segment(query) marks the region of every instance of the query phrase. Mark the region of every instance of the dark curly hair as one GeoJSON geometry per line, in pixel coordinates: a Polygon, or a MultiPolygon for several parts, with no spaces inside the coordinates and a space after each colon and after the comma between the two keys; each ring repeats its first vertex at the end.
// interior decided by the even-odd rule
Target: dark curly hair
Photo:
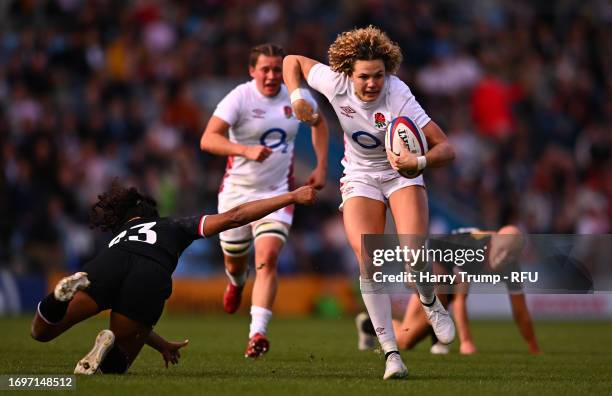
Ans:
{"type": "Polygon", "coordinates": [[[91,206],[89,223],[91,228],[99,227],[102,231],[116,231],[129,220],[135,217],[159,217],[156,201],[152,198],[141,194],[135,187],[125,188],[121,186],[117,180],[113,180],[109,190],[98,196],[98,202],[91,206]]]}

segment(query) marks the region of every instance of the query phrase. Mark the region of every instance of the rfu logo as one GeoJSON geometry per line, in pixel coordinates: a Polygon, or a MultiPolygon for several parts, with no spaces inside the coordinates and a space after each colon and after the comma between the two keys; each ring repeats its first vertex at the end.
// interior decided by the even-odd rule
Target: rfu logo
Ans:
{"type": "Polygon", "coordinates": [[[375,126],[378,128],[385,128],[387,123],[385,117],[382,113],[378,112],[374,115],[375,126]]]}
{"type": "Polygon", "coordinates": [[[352,118],[353,118],[353,114],[357,113],[356,112],[352,107],[348,106],[342,106],[340,108],[341,110],[341,114],[347,117],[352,118]]]}
{"type": "Polygon", "coordinates": [[[380,327],[376,328],[375,330],[379,337],[380,336],[386,334],[385,329],[386,328],[380,327]]]}

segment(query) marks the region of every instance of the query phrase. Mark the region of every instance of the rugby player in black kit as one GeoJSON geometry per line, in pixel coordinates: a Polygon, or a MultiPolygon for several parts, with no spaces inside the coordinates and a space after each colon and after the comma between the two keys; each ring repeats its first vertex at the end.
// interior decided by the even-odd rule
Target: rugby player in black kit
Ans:
{"type": "Polygon", "coordinates": [[[92,207],[90,215],[90,225],[113,233],[113,238],[105,249],[83,267],[83,271],[62,279],[51,293],[40,302],[32,324],[31,334],[34,339],[43,342],[52,340],[74,325],[104,310],[111,309],[109,329],[102,330],[98,335],[93,348],[75,367],[76,374],[112,373],[125,373],[145,343],[161,352],[167,368],[169,362],[175,364],[180,357],[179,349],[188,342],[169,342],[153,331],[153,327],[161,316],[165,302],[172,292],[172,274],[182,253],[195,239],[207,237],[249,223],[290,204],[311,204],[315,198],[315,190],[308,186],[271,198],[246,203],[221,214],[203,215],[181,218],[160,218],[154,200],[139,193],[136,188],[123,188],[115,181],[107,192],[103,193],[92,207]]]}

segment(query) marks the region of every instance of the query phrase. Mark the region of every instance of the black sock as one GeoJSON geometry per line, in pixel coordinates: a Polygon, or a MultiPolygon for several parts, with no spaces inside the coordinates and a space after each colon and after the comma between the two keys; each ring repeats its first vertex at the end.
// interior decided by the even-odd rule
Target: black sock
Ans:
{"type": "Polygon", "coordinates": [[[431,344],[433,345],[437,343],[438,341],[438,339],[434,332],[433,327],[429,326],[429,327],[428,331],[431,339],[431,344]]]}
{"type": "Polygon", "coordinates": [[[99,367],[100,371],[105,374],[122,374],[126,372],[129,366],[129,363],[127,357],[121,351],[117,346],[113,346],[109,351],[101,363],[99,367]]]}
{"type": "Polygon", "coordinates": [[[59,323],[65,315],[70,301],[60,301],[56,299],[53,292],[52,292],[42,300],[39,305],[39,312],[42,317],[47,321],[53,324],[59,323]]]}
{"type": "Polygon", "coordinates": [[[375,336],[377,335],[374,328],[372,323],[370,319],[368,318],[366,321],[362,322],[362,326],[361,327],[362,331],[370,335],[375,336]]]}
{"type": "Polygon", "coordinates": [[[434,297],[431,303],[428,304],[424,303],[421,301],[421,304],[425,306],[429,307],[433,306],[436,301],[436,295],[434,295],[434,297]]]}
{"type": "Polygon", "coordinates": [[[387,360],[390,355],[395,353],[399,355],[399,351],[390,351],[386,353],[385,354],[385,360],[387,360]]]}

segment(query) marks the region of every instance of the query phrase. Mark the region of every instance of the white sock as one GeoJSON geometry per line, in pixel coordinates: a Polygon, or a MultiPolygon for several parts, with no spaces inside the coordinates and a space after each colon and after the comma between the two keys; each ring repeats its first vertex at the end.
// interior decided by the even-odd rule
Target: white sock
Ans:
{"type": "Polygon", "coordinates": [[[434,301],[435,295],[435,289],[434,284],[427,281],[420,281],[420,273],[423,272],[428,273],[433,273],[433,269],[431,263],[428,262],[424,267],[419,270],[417,270],[411,267],[411,273],[415,274],[416,280],[415,284],[420,297],[420,301],[424,304],[429,305],[434,301]]]}
{"type": "Polygon", "coordinates": [[[248,277],[248,270],[245,270],[242,274],[236,275],[232,275],[226,268],[225,271],[227,277],[232,285],[237,286],[239,287],[244,285],[245,284],[248,277]]]}
{"type": "Polygon", "coordinates": [[[251,316],[251,321],[249,334],[249,338],[253,337],[256,333],[260,333],[265,335],[267,330],[267,326],[272,316],[272,311],[268,309],[261,307],[256,306],[252,305],[250,310],[251,316]]]}
{"type": "Polygon", "coordinates": [[[380,344],[385,353],[392,351],[399,351],[397,344],[393,328],[391,309],[391,301],[388,294],[383,294],[384,284],[373,281],[374,280],[360,278],[360,286],[362,297],[375,330],[380,344]]]}

